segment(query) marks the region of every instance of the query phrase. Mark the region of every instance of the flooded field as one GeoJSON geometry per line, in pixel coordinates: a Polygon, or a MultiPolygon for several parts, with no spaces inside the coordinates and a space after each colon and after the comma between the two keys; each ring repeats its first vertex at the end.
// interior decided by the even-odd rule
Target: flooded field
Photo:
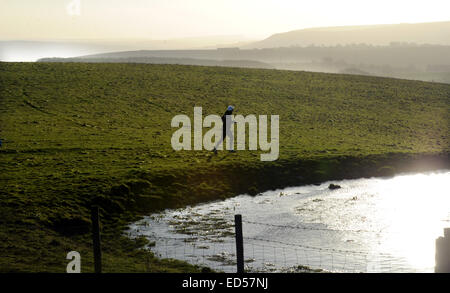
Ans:
{"type": "Polygon", "coordinates": [[[236,272],[234,226],[234,214],[241,214],[243,220],[244,254],[246,268],[250,271],[285,272],[309,271],[316,269],[338,272],[434,272],[435,239],[443,234],[443,228],[450,227],[450,197],[448,186],[450,179],[450,170],[433,172],[401,175],[390,178],[374,178],[325,182],[319,185],[300,186],[265,192],[257,196],[241,195],[229,199],[150,215],[131,225],[126,233],[131,237],[144,236],[152,242],[149,248],[162,257],[181,259],[191,263],[205,265],[220,271],[236,272]],[[331,183],[335,188],[329,189],[331,183]]]}

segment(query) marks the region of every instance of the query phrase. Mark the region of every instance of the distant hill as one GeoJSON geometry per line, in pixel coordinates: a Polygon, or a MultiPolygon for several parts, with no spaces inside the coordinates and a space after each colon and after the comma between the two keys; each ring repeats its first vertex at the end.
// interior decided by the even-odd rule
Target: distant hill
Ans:
{"type": "Polygon", "coordinates": [[[277,69],[379,76],[402,78],[437,82],[450,83],[450,21],[444,22],[406,24],[395,24],[312,28],[276,34],[264,40],[245,45],[230,47],[224,46],[216,49],[152,50],[112,51],[105,53],[69,58],[45,58],[38,61],[45,62],[139,63],[217,66],[255,68],[272,68],[277,69]]]}
{"type": "Polygon", "coordinates": [[[239,36],[207,36],[206,37],[158,40],[143,39],[105,40],[98,39],[90,40],[60,40],[52,41],[44,40],[40,41],[30,40],[0,40],[0,61],[18,61],[33,62],[39,59],[51,56],[61,58],[118,51],[135,50],[172,50],[213,49],[232,46],[234,47],[246,45],[256,40],[239,36]]]}
{"type": "Polygon", "coordinates": [[[222,48],[211,50],[145,50],[114,52],[69,58],[47,58],[39,59],[39,62],[129,63],[172,64],[254,68],[279,69],[350,74],[383,76],[439,82],[450,83],[450,46],[438,45],[424,45],[399,43],[386,46],[358,45],[330,46],[328,47],[320,46],[294,47],[256,49],[222,48]]]}
{"type": "Polygon", "coordinates": [[[275,34],[266,39],[241,47],[244,48],[268,48],[298,46],[320,45],[329,46],[364,43],[374,45],[389,45],[391,42],[450,45],[450,21],[444,22],[420,23],[409,24],[407,23],[401,24],[354,26],[311,28],[275,34]]]}
{"type": "MultiPolygon", "coordinates": [[[[137,63],[160,64],[170,64],[187,65],[210,66],[236,67],[243,68],[258,68],[273,69],[274,67],[269,64],[258,61],[250,60],[215,60],[203,59],[187,58],[141,57],[118,57],[115,55],[104,54],[107,56],[115,56],[117,57],[94,57],[98,55],[72,58],[43,58],[38,60],[38,62],[62,62],[69,63],[73,62],[90,63],[137,63]]],[[[120,52],[117,54],[120,56],[120,52]]]]}

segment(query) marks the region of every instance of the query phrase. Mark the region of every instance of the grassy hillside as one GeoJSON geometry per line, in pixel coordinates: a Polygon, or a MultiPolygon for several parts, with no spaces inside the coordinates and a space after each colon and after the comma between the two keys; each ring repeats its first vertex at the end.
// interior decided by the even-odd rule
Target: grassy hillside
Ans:
{"type": "Polygon", "coordinates": [[[269,188],[332,179],[391,174],[398,171],[428,166],[413,164],[429,162],[428,167],[448,166],[450,85],[374,77],[270,70],[168,65],[124,64],[0,63],[0,137],[4,143],[0,150],[0,214],[0,271],[65,271],[67,251],[76,250],[82,254],[82,271],[92,271],[89,208],[93,203],[101,206],[105,270],[121,272],[144,271],[197,271],[201,269],[177,262],[157,259],[151,254],[134,249],[145,242],[141,239],[136,242],[124,238],[121,234],[126,224],[141,214],[167,207],[178,207],[196,202],[222,198],[242,192],[256,193],[269,188]],[[216,156],[207,151],[173,151],[169,142],[173,131],[169,124],[174,115],[183,113],[193,117],[193,106],[203,106],[203,114],[221,114],[229,103],[236,106],[239,114],[280,114],[280,159],[274,162],[260,162],[258,151],[221,152],[216,156]]]}

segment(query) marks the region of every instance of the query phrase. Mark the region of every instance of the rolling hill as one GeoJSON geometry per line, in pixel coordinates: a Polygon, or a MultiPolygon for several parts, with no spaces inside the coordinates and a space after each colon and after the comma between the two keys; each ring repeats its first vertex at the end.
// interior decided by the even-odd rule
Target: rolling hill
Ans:
{"type": "Polygon", "coordinates": [[[353,44],[387,45],[392,42],[443,45],[450,45],[450,21],[445,22],[389,24],[383,25],[352,26],[311,28],[275,34],[263,40],[243,46],[242,48],[271,48],[297,46],[308,46],[312,45],[323,46],[331,46],[353,44]]]}
{"type": "Polygon", "coordinates": [[[450,83],[450,46],[430,45],[397,44],[386,46],[352,45],[327,47],[312,46],[306,47],[293,47],[258,49],[223,48],[212,50],[149,50],[125,51],[88,55],[71,58],[42,58],[37,62],[78,62],[101,63],[136,63],[197,65],[254,68],[266,68],[337,73],[346,73],[403,78],[427,81],[450,83]]]}

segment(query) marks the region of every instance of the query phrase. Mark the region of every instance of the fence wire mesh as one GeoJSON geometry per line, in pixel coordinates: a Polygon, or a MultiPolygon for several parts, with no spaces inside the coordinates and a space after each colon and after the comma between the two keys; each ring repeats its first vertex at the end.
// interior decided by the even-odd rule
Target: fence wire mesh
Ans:
{"type": "MultiPolygon", "coordinates": [[[[338,231],[327,228],[319,228],[306,226],[278,225],[253,221],[242,220],[244,233],[243,238],[245,271],[250,272],[352,272],[356,273],[363,272],[415,272],[402,259],[386,253],[374,253],[370,251],[357,250],[349,242],[348,249],[326,246],[326,237],[333,237],[334,232],[359,233],[376,233],[380,231],[360,230],[343,230],[338,231]],[[291,242],[278,237],[274,231],[287,230],[293,230],[288,233],[306,233],[312,230],[319,239],[312,239],[311,241],[291,242]],[[251,236],[254,226],[266,226],[269,232],[261,236],[251,236]]],[[[231,233],[226,237],[215,238],[215,237],[187,235],[180,237],[163,237],[149,234],[148,238],[154,242],[149,247],[158,257],[184,260],[195,265],[208,267],[216,271],[229,272],[236,272],[236,242],[234,237],[231,233]]]]}

